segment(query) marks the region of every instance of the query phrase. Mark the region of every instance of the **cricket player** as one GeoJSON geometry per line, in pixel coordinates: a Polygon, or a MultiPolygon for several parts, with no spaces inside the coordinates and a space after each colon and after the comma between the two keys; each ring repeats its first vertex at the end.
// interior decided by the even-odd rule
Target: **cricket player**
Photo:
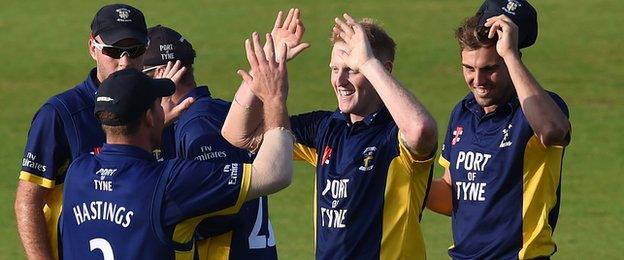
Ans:
{"type": "Polygon", "coordinates": [[[91,24],[91,34],[88,42],[89,52],[97,66],[89,72],[85,81],[66,91],[49,99],[34,116],[28,135],[16,194],[15,209],[18,231],[28,259],[57,259],[57,223],[61,208],[61,198],[66,170],[72,160],[85,153],[97,152],[105,140],[100,124],[93,115],[93,110],[97,89],[101,82],[115,71],[127,68],[141,68],[145,51],[148,43],[145,20],[142,12],[132,6],[121,4],[103,6],[96,14],[91,24]]]}
{"type": "Polygon", "coordinates": [[[175,84],[168,79],[152,79],[137,69],[126,69],[111,74],[98,90],[95,107],[95,113],[106,134],[106,143],[99,154],[86,154],[76,159],[69,168],[65,184],[61,230],[63,259],[194,259],[193,240],[196,226],[207,217],[236,213],[244,202],[279,191],[290,184],[292,172],[292,153],[294,138],[289,129],[289,121],[285,105],[287,86],[285,59],[275,62],[275,57],[265,58],[274,53],[272,46],[265,56],[261,46],[248,50],[249,55],[257,55],[256,62],[250,64],[253,77],[248,74],[243,75],[245,82],[260,99],[270,105],[265,106],[264,124],[268,126],[263,135],[264,141],[253,164],[239,162],[217,163],[194,160],[175,159],[158,162],[151,152],[160,145],[164,124],[164,114],[160,98],[174,94],[175,84]]]}
{"type": "MultiPolygon", "coordinates": [[[[217,98],[213,98],[207,86],[197,86],[193,71],[195,51],[187,38],[170,28],[160,25],[147,29],[150,40],[150,46],[145,54],[144,71],[153,73],[155,77],[171,74],[184,66],[185,72],[172,97],[174,103],[180,102],[187,97],[193,97],[195,101],[180,118],[164,130],[163,137],[162,156],[166,159],[178,158],[219,163],[239,162],[252,163],[254,155],[249,152],[233,146],[221,136],[221,128],[228,112],[231,103],[217,98]]],[[[198,241],[197,250],[200,259],[277,259],[276,242],[268,212],[268,200],[266,195],[245,203],[236,215],[214,217],[206,219],[197,226],[198,241]]],[[[289,16],[295,16],[294,10],[290,9],[289,16]]]]}
{"type": "MultiPolygon", "coordinates": [[[[317,259],[425,259],[425,247],[419,223],[432,175],[432,166],[436,148],[437,124],[420,102],[391,75],[394,62],[395,44],[391,37],[375,24],[366,20],[358,23],[345,13],[345,20],[336,18],[331,40],[333,46],[329,65],[332,89],[336,95],[338,107],[334,112],[316,111],[291,117],[291,126],[296,137],[295,158],[316,166],[315,203],[315,242],[317,259]]],[[[225,138],[236,146],[253,150],[261,141],[262,118],[260,113],[269,103],[259,103],[243,85],[238,91],[222,131],[225,138]]]]}
{"type": "Polygon", "coordinates": [[[449,250],[449,255],[455,259],[547,259],[556,252],[556,245],[552,238],[559,212],[562,162],[565,146],[569,144],[571,127],[568,118],[568,109],[564,101],[556,94],[543,89],[524,64],[519,49],[531,46],[537,38],[537,12],[527,1],[515,0],[487,0],[475,15],[464,21],[456,31],[456,37],[459,43],[464,78],[470,91],[467,96],[456,105],[451,115],[439,163],[446,169],[443,177],[433,182],[427,205],[433,211],[452,216],[453,245],[449,250]]]}

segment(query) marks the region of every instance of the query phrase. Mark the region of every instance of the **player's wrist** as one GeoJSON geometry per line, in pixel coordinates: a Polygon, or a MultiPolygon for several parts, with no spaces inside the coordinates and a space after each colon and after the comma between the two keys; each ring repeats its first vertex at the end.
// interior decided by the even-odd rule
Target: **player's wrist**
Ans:
{"type": "Polygon", "coordinates": [[[379,69],[383,69],[383,65],[378,59],[374,57],[370,57],[359,66],[359,70],[360,72],[365,74],[368,72],[375,71],[373,70],[379,69]]]}

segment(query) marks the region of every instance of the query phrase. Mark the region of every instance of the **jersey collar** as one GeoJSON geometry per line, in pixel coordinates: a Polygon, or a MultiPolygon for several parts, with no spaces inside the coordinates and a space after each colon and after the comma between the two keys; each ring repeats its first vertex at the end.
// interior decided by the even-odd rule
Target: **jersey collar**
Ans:
{"type": "Polygon", "coordinates": [[[124,159],[133,158],[151,161],[157,161],[153,154],[146,151],[138,147],[130,145],[114,144],[104,144],[99,155],[97,156],[114,157],[118,157],[124,159]]]}
{"type": "Polygon", "coordinates": [[[97,92],[98,85],[97,80],[97,72],[96,68],[93,68],[90,72],[85,81],[85,85],[87,89],[93,100],[95,100],[95,96],[97,92]]]}
{"type": "Polygon", "coordinates": [[[178,101],[178,105],[180,103],[187,98],[192,97],[196,100],[203,97],[211,97],[211,94],[207,86],[203,85],[205,86],[199,86],[195,88],[188,93],[182,98],[178,101]]]}
{"type": "Polygon", "coordinates": [[[492,113],[486,115],[483,109],[477,102],[474,94],[470,92],[462,101],[463,107],[467,110],[474,114],[478,118],[483,118],[487,116],[496,115],[507,115],[513,111],[519,106],[519,102],[517,94],[516,95],[515,91],[513,95],[507,103],[499,107],[492,113]]]}
{"type": "MultiPolygon", "coordinates": [[[[361,121],[364,125],[369,126],[386,123],[392,119],[391,115],[384,105],[381,109],[367,116],[361,121]]],[[[332,113],[332,118],[346,122],[350,126],[354,124],[350,120],[349,114],[343,113],[337,108],[333,114],[332,113]]],[[[356,122],[356,124],[360,123],[360,122],[356,122]]]]}

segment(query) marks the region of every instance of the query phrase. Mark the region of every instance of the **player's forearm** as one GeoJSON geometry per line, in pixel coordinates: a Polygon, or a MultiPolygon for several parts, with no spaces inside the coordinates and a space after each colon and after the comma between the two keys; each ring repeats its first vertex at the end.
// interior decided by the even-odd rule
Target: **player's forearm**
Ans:
{"type": "Polygon", "coordinates": [[[540,139],[544,145],[567,145],[568,141],[566,138],[570,129],[570,124],[569,120],[546,91],[541,87],[537,81],[522,62],[518,56],[506,57],[505,62],[508,68],[510,75],[518,96],[521,106],[526,117],[533,130],[540,139]]]}
{"type": "Polygon", "coordinates": [[[35,184],[20,180],[16,194],[16,198],[14,207],[18,231],[28,259],[53,259],[51,253],[44,214],[43,213],[44,197],[46,189],[35,184]]]}
{"type": "Polygon", "coordinates": [[[290,185],[292,178],[292,173],[293,147],[294,139],[290,131],[285,128],[274,128],[264,133],[264,140],[253,163],[253,167],[251,181],[250,189],[248,193],[247,200],[251,200],[261,196],[272,194],[290,185]]]}
{"type": "Polygon", "coordinates": [[[451,186],[442,179],[440,178],[432,181],[429,193],[427,199],[427,208],[437,213],[449,216],[452,214],[452,195],[451,186]]]}
{"type": "Polygon", "coordinates": [[[263,108],[258,98],[254,96],[247,86],[243,83],[235,95],[233,104],[231,106],[223,126],[222,129],[222,134],[226,140],[233,145],[242,149],[253,150],[257,149],[262,138],[263,128],[262,122],[263,116],[263,108]]]}
{"type": "Polygon", "coordinates": [[[389,111],[400,130],[403,138],[407,145],[417,156],[422,158],[430,156],[436,145],[437,141],[437,126],[434,119],[422,104],[385,69],[379,60],[375,59],[367,63],[359,69],[371,83],[389,111]]]}

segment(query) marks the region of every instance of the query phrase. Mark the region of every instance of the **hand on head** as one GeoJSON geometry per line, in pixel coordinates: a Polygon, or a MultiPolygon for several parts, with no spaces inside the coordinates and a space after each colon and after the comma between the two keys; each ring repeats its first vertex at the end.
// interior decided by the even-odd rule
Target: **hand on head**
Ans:
{"type": "Polygon", "coordinates": [[[510,55],[516,55],[519,53],[518,42],[518,27],[510,18],[505,15],[499,15],[487,19],[484,25],[490,28],[489,30],[488,37],[491,38],[497,36],[498,40],[496,46],[497,53],[503,58],[510,57],[510,55]]]}
{"type": "Polygon", "coordinates": [[[244,70],[238,70],[237,73],[241,76],[243,80],[250,88],[254,95],[258,97],[265,104],[272,102],[285,102],[288,92],[288,85],[286,63],[287,48],[284,45],[280,50],[281,53],[276,54],[273,40],[270,34],[266,34],[266,48],[263,49],[257,32],[253,32],[251,40],[246,38],[245,42],[246,56],[251,68],[251,74],[244,70]],[[279,60],[275,59],[279,56],[279,60]]]}
{"type": "Polygon", "coordinates": [[[345,13],[343,16],[344,20],[335,17],[335,25],[333,28],[334,33],[342,39],[345,45],[345,50],[340,53],[339,56],[352,70],[357,70],[367,62],[372,59],[375,59],[373,52],[364,29],[362,25],[354,21],[352,17],[345,13]]]}
{"type": "MultiPolygon", "coordinates": [[[[165,115],[165,125],[168,125],[174,122],[195,100],[191,97],[187,98],[178,104],[172,99],[172,96],[162,97],[161,105],[163,108],[165,115]]],[[[167,78],[173,81],[176,86],[176,90],[179,86],[182,78],[187,69],[182,64],[178,59],[174,64],[170,60],[164,68],[157,68],[154,74],[154,78],[167,78]]]]}
{"type": "MultiPolygon", "coordinates": [[[[283,52],[282,48],[287,47],[287,55],[286,59],[287,61],[291,60],[311,45],[308,43],[301,42],[305,29],[303,24],[300,19],[300,11],[296,8],[291,8],[288,13],[285,19],[283,19],[283,12],[279,11],[276,18],[274,26],[271,32],[271,37],[272,35],[274,45],[273,46],[276,51],[276,62],[280,59],[279,55],[283,52]]],[[[265,42],[264,49],[267,52],[268,45],[265,42]]]]}

